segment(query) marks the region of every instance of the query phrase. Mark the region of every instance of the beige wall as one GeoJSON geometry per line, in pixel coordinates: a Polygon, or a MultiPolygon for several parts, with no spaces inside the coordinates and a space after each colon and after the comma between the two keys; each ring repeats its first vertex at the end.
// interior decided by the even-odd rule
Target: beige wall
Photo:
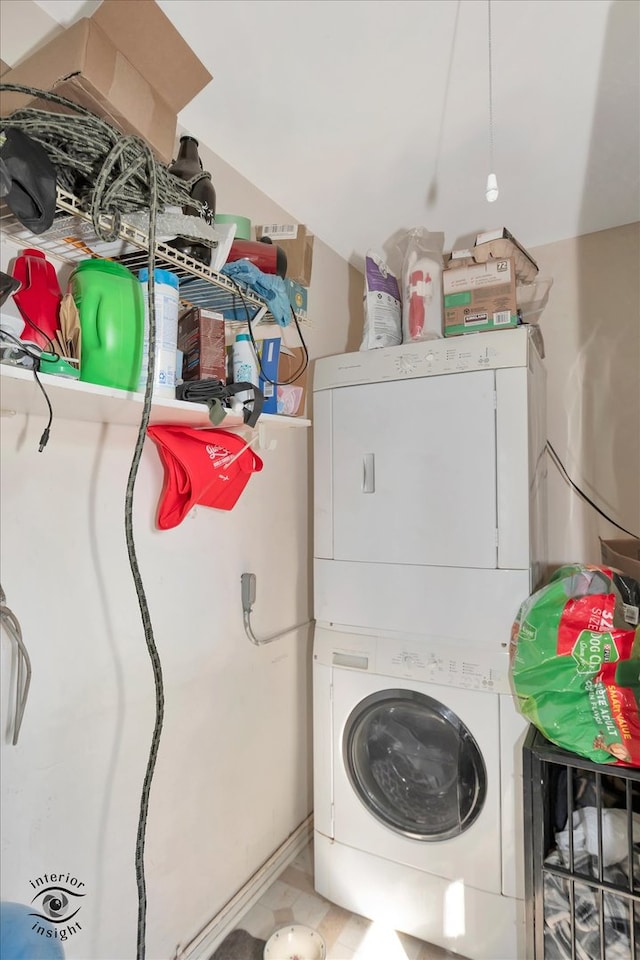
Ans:
{"type": "MultiPolygon", "coordinates": [[[[548,437],[575,483],[613,519],[638,535],[640,531],[640,289],[638,265],[640,261],[640,224],[636,223],[550,244],[532,250],[542,274],[554,278],[549,301],[540,321],[545,341],[548,378],[548,437]]],[[[601,517],[569,488],[551,462],[549,466],[549,529],[550,559],[553,565],[569,561],[599,562],[599,539],[626,536],[601,517]]]]}
{"type": "MultiPolygon", "coordinates": [[[[343,349],[358,350],[362,333],[362,305],[363,283],[362,275],[325,244],[314,237],[312,282],[309,291],[310,326],[304,328],[303,335],[308,342],[310,357],[315,358],[330,355],[343,349]],[[347,322],[346,345],[343,341],[345,318],[347,322]]],[[[205,168],[211,172],[216,194],[216,208],[221,213],[232,213],[250,217],[253,225],[269,222],[293,223],[298,222],[203,144],[200,144],[200,152],[205,168]]],[[[287,342],[295,346],[296,338],[294,330],[286,330],[287,342]]]]}

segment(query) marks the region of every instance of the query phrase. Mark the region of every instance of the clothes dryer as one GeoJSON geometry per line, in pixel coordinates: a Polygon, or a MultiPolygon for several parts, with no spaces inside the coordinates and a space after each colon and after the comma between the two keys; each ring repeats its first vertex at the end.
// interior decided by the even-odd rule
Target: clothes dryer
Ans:
{"type": "Polygon", "coordinates": [[[475,960],[518,960],[524,956],[522,781],[521,748],[527,725],[515,708],[508,684],[508,653],[501,651],[479,653],[475,647],[450,644],[432,644],[419,637],[334,630],[316,627],[313,665],[314,701],[315,882],[317,891],[337,904],[380,923],[450,949],[475,960]]]}
{"type": "Polygon", "coordinates": [[[545,370],[527,326],[511,329],[318,359],[314,375],[314,584],[315,620],[350,627],[387,629],[488,648],[508,641],[511,622],[518,606],[540,583],[546,556],[545,495],[546,457],[545,370]]]}

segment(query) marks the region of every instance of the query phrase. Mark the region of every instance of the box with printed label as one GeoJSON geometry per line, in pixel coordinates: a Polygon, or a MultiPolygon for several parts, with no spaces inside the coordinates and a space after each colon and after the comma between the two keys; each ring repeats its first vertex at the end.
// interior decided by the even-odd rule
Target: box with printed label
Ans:
{"type": "Polygon", "coordinates": [[[513,259],[507,258],[502,260],[491,260],[484,263],[470,263],[463,261],[463,265],[450,267],[443,272],[444,322],[444,336],[452,336],[481,331],[514,327],[519,324],[516,299],[516,277],[513,259]]]}
{"type": "Polygon", "coordinates": [[[631,577],[640,583],[640,538],[634,537],[629,538],[607,539],[600,539],[601,549],[601,558],[603,565],[620,571],[627,576],[631,577]]]}
{"type": "Polygon", "coordinates": [[[286,278],[284,282],[286,288],[289,301],[295,313],[298,320],[304,321],[308,320],[308,292],[306,288],[300,284],[286,278]]]}
{"type": "Polygon", "coordinates": [[[305,410],[307,382],[307,362],[305,351],[301,348],[289,348],[281,342],[278,372],[277,403],[277,412],[283,415],[303,417],[305,410]]]}
{"type": "Polygon", "coordinates": [[[268,237],[275,244],[281,247],[287,258],[287,266],[286,277],[294,282],[306,287],[310,285],[311,280],[314,237],[303,224],[269,224],[256,226],[256,239],[259,240],[263,237],[268,237]]]}
{"type": "Polygon", "coordinates": [[[192,307],[180,313],[178,323],[178,349],[183,352],[182,379],[188,381],[216,378],[224,383],[226,378],[225,322],[222,314],[197,307],[192,307]]]}
{"type": "Polygon", "coordinates": [[[277,413],[277,386],[280,348],[280,337],[266,338],[260,344],[260,368],[259,385],[264,397],[263,413],[277,413]]]}

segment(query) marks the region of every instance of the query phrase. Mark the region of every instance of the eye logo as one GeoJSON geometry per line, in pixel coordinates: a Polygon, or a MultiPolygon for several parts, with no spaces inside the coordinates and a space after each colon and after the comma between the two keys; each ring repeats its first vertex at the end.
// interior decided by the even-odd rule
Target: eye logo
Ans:
{"type": "Polygon", "coordinates": [[[71,923],[81,909],[84,893],[79,890],[86,885],[69,873],[52,873],[43,875],[30,881],[31,887],[37,891],[31,902],[33,909],[30,914],[34,919],[32,929],[36,935],[49,939],[53,938],[65,941],[83,928],[78,921],[71,923]]]}
{"type": "Polygon", "coordinates": [[[32,903],[42,898],[41,903],[36,905],[41,909],[42,913],[34,912],[30,915],[55,923],[65,923],[76,915],[80,908],[81,904],[76,905],[70,898],[81,897],[85,895],[60,887],[50,887],[40,892],[33,898],[32,903]]]}

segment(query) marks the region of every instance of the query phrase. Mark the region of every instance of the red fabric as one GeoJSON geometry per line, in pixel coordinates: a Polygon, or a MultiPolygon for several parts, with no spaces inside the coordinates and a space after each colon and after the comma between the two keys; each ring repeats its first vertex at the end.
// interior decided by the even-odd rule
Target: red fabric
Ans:
{"type": "Polygon", "coordinates": [[[158,508],[157,525],[160,529],[169,529],[178,525],[195,504],[231,511],[245,487],[252,473],[262,470],[263,462],[247,445],[243,437],[221,429],[196,429],[186,426],[169,424],[149,426],[147,433],[156,444],[164,469],[164,483],[158,508]]]}

